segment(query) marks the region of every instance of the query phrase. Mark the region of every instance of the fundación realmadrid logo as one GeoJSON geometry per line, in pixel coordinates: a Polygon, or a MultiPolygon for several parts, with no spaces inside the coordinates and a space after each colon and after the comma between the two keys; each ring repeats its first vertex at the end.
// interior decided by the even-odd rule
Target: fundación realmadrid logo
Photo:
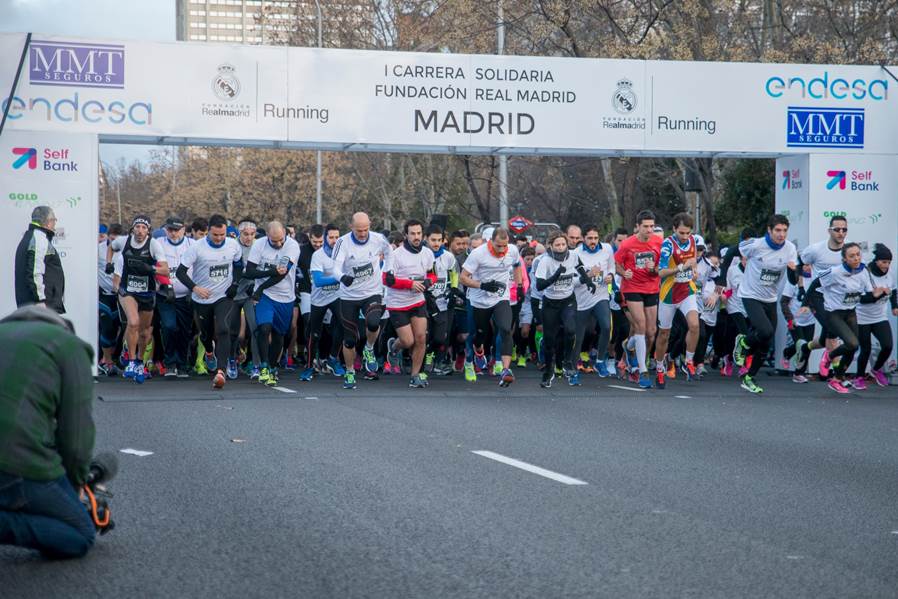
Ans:
{"type": "Polygon", "coordinates": [[[212,81],[212,89],[216,96],[223,101],[233,101],[239,96],[241,89],[241,85],[239,80],[235,74],[235,66],[226,63],[218,66],[218,72],[212,81]]]}
{"type": "Polygon", "coordinates": [[[11,163],[14,169],[19,169],[27,164],[28,170],[35,170],[37,166],[37,148],[32,148],[17,147],[12,149],[12,154],[19,157],[11,163]]]}
{"type": "Polygon", "coordinates": [[[236,76],[236,67],[228,63],[223,63],[217,66],[217,71],[211,82],[211,89],[218,102],[202,103],[200,108],[202,116],[215,118],[242,119],[251,117],[251,105],[238,102],[242,87],[240,79],[236,76]]]}
{"type": "Polygon", "coordinates": [[[638,100],[637,96],[632,88],[632,82],[625,78],[617,81],[617,88],[614,93],[612,99],[613,108],[620,114],[630,114],[636,108],[638,100]]]}

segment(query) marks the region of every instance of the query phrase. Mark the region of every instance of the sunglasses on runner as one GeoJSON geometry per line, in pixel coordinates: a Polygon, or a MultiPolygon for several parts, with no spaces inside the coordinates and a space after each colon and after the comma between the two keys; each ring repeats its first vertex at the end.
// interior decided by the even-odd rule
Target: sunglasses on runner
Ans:
{"type": "Polygon", "coordinates": [[[847,227],[843,227],[833,228],[831,226],[830,230],[834,232],[840,233],[844,233],[848,231],[847,227]]]}

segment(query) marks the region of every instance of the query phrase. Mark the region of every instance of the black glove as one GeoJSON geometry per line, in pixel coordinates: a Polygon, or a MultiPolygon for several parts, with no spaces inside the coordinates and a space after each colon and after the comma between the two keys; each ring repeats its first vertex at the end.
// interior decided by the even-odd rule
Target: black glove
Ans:
{"type": "Polygon", "coordinates": [[[596,284],[590,279],[586,279],[588,280],[584,283],[591,294],[593,294],[596,292],[597,288],[596,284]]]}
{"type": "Polygon", "coordinates": [[[230,285],[227,290],[225,294],[227,298],[232,299],[237,295],[238,289],[238,284],[235,282],[230,285]]]}
{"type": "MultiPolygon", "coordinates": [[[[395,285],[396,281],[395,275],[391,272],[387,272],[384,276],[384,280],[385,284],[389,287],[393,287],[395,285]]],[[[347,286],[351,285],[351,282],[347,285],[347,286]]],[[[342,277],[341,280],[342,282],[342,277]]]]}
{"type": "Polygon", "coordinates": [[[343,285],[347,287],[351,286],[354,280],[354,276],[344,274],[340,279],[340,281],[343,285]]]}
{"type": "Polygon", "coordinates": [[[452,307],[462,308],[465,307],[465,296],[463,292],[458,288],[452,287],[449,291],[449,297],[452,307]]]}
{"type": "Polygon", "coordinates": [[[128,264],[128,270],[139,275],[155,275],[155,266],[141,260],[133,259],[129,259],[128,264]]]}
{"type": "Polygon", "coordinates": [[[554,281],[558,279],[565,271],[566,273],[566,268],[562,263],[557,269],[550,279],[554,281]]]}
{"type": "Polygon", "coordinates": [[[517,293],[517,300],[520,304],[521,303],[523,302],[525,297],[525,293],[523,284],[518,284],[516,289],[517,293]]]}
{"type": "Polygon", "coordinates": [[[106,263],[105,268],[105,270],[104,268],[106,274],[113,274],[114,272],[114,264],[112,263],[106,263]]]}
{"type": "Polygon", "coordinates": [[[425,280],[421,282],[425,289],[425,291],[428,290],[433,287],[433,281],[429,279],[425,279],[425,280]]]}
{"type": "Polygon", "coordinates": [[[805,295],[805,291],[804,287],[798,287],[798,290],[796,296],[796,300],[800,303],[804,302],[805,295]]]}
{"type": "Polygon", "coordinates": [[[492,293],[497,292],[502,288],[502,284],[496,281],[488,280],[480,283],[480,289],[486,292],[492,293]]]}
{"type": "Polygon", "coordinates": [[[261,301],[262,296],[263,292],[263,290],[261,287],[255,291],[252,295],[252,300],[257,303],[257,302],[261,301]]]}
{"type": "Polygon", "coordinates": [[[594,288],[595,286],[588,274],[584,271],[579,271],[579,275],[580,281],[583,284],[588,286],[591,282],[592,283],[594,288]]]}

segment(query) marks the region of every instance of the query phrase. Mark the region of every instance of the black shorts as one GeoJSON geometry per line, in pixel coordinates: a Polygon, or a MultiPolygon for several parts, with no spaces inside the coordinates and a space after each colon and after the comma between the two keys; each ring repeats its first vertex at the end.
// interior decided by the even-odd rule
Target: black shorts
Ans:
{"type": "Polygon", "coordinates": [[[628,292],[623,294],[624,298],[627,303],[633,302],[642,303],[644,307],[653,307],[658,305],[659,299],[659,295],[656,293],[649,294],[628,292]]]}
{"type": "Polygon", "coordinates": [[[398,329],[411,324],[411,318],[427,318],[428,316],[425,304],[405,310],[388,309],[391,323],[394,329],[398,329]]]}
{"type": "Polygon", "coordinates": [[[156,298],[156,294],[155,292],[147,294],[140,294],[124,292],[120,292],[120,297],[130,297],[136,300],[138,308],[138,312],[153,312],[155,308],[156,298]]]}

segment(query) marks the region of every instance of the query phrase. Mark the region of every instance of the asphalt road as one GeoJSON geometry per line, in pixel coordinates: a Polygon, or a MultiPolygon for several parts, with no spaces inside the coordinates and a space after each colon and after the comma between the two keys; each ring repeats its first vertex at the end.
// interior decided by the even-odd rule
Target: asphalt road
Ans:
{"type": "Polygon", "coordinates": [[[355,392],[344,392],[335,378],[307,383],[283,381],[290,394],[241,380],[213,393],[206,380],[152,380],[141,387],[119,380],[97,384],[98,449],[133,448],[155,452],[147,457],[119,454],[122,470],[113,484],[116,527],[84,560],[50,563],[27,551],[0,547],[0,596],[9,597],[583,597],[897,597],[898,586],[898,388],[874,389],[844,399],[818,384],[798,386],[783,378],[761,376],[765,396],[751,396],[716,375],[697,385],[675,380],[663,391],[639,391],[625,383],[587,377],[583,387],[540,389],[532,369],[505,391],[485,379],[472,386],[456,375],[435,381],[429,390],[408,390],[406,376],[361,383],[355,392]],[[522,461],[587,484],[568,484],[472,452],[485,451],[522,461]]]}

